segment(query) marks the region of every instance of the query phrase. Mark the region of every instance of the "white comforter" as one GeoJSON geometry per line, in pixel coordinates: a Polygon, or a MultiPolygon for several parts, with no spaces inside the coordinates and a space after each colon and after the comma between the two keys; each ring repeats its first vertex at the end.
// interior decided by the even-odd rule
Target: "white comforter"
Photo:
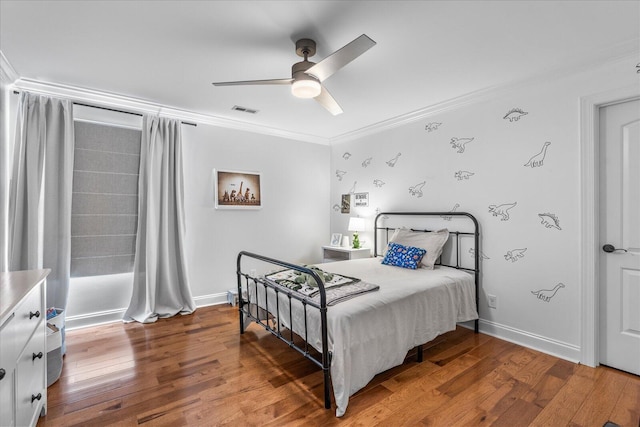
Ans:
{"type": "MultiPolygon", "coordinates": [[[[418,345],[423,344],[448,331],[455,329],[456,323],[478,318],[475,302],[475,289],[473,276],[466,272],[446,267],[438,267],[434,270],[419,269],[413,270],[380,264],[380,257],[330,263],[319,265],[323,270],[357,278],[380,286],[379,291],[371,292],[327,308],[329,349],[332,353],[331,375],[335,400],[337,405],[336,416],[344,416],[348,403],[349,397],[365,386],[375,375],[402,363],[408,351],[418,345]]],[[[293,326],[289,325],[289,316],[285,296],[281,296],[279,319],[282,324],[300,334],[304,320],[301,304],[294,304],[293,315],[293,326]]],[[[308,311],[308,342],[321,352],[320,319],[319,312],[311,307],[308,311]]],[[[270,294],[269,308],[275,307],[275,294],[270,294]]]]}

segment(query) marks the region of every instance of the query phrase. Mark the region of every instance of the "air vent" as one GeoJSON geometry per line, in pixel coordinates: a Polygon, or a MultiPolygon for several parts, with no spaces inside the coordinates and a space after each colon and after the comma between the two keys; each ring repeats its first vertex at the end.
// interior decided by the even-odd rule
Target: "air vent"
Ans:
{"type": "Polygon", "coordinates": [[[232,110],[248,113],[253,114],[255,114],[259,111],[257,110],[256,110],[236,105],[232,107],[232,110]]]}

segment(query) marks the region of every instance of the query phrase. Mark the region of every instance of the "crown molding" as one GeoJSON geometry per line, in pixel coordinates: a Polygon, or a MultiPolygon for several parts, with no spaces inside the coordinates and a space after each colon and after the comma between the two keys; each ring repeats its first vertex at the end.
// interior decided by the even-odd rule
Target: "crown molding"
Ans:
{"type": "Polygon", "coordinates": [[[0,80],[3,84],[8,85],[12,84],[19,79],[19,76],[2,51],[0,49],[0,80]]]}
{"type": "Polygon", "coordinates": [[[332,145],[359,139],[436,115],[441,113],[484,101],[495,99],[526,87],[563,78],[570,75],[593,70],[623,61],[632,61],[635,66],[640,48],[640,41],[634,39],[625,41],[601,50],[589,60],[574,63],[569,66],[552,68],[533,77],[513,81],[500,85],[491,86],[450,99],[349,132],[328,138],[264,126],[171,107],[117,94],[72,86],[38,81],[20,77],[0,50],[0,78],[14,84],[16,88],[49,95],[69,98],[71,100],[139,113],[156,114],[185,121],[299,141],[324,145],[332,145]]]}
{"type": "Polygon", "coordinates": [[[339,135],[330,139],[330,144],[337,144],[362,138],[433,116],[439,113],[460,108],[475,103],[495,99],[521,89],[538,84],[561,79],[568,76],[595,70],[615,64],[629,61],[633,62],[635,67],[640,49],[640,40],[633,39],[622,42],[605,50],[601,50],[599,54],[587,61],[580,61],[569,66],[552,68],[533,77],[517,80],[504,84],[487,87],[467,94],[438,103],[350,132],[339,135]]]}
{"type": "Polygon", "coordinates": [[[312,135],[302,134],[225,118],[179,109],[126,96],[68,85],[44,82],[26,78],[18,78],[14,84],[16,89],[52,96],[68,98],[73,101],[96,105],[143,114],[160,115],[185,121],[243,131],[306,142],[325,145],[330,143],[329,139],[312,135]]]}

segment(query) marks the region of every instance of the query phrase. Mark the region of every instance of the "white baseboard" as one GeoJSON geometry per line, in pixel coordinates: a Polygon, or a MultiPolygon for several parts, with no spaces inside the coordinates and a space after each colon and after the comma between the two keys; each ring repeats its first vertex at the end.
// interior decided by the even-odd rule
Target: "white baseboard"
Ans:
{"type": "MultiPolygon", "coordinates": [[[[554,340],[514,328],[486,320],[480,319],[479,324],[479,331],[485,334],[570,361],[578,363],[580,359],[581,349],[577,346],[554,340]]],[[[115,322],[121,322],[126,309],[122,309],[90,313],[66,318],[66,330],[70,330],[100,325],[115,322]]],[[[196,307],[202,307],[227,303],[227,292],[194,297],[196,307]]],[[[473,329],[473,322],[466,322],[459,325],[473,329]]]]}
{"type": "Polygon", "coordinates": [[[83,315],[70,316],[65,318],[65,327],[67,331],[75,329],[90,327],[115,322],[121,322],[127,308],[105,311],[82,314],[83,315]]]}
{"type": "Polygon", "coordinates": [[[580,362],[581,348],[578,346],[558,341],[514,328],[489,321],[480,319],[479,324],[479,332],[507,341],[560,358],[576,363],[580,362]]]}
{"type": "MultiPolygon", "coordinates": [[[[66,317],[65,322],[65,327],[67,331],[75,329],[90,327],[115,322],[122,322],[122,319],[126,311],[126,308],[88,313],[74,316],[66,317]]],[[[227,292],[220,293],[194,297],[194,302],[196,303],[196,307],[201,307],[220,304],[227,303],[227,292]]]]}
{"type": "Polygon", "coordinates": [[[194,297],[195,302],[197,307],[202,307],[227,303],[227,292],[222,292],[224,293],[220,293],[194,297]]]}

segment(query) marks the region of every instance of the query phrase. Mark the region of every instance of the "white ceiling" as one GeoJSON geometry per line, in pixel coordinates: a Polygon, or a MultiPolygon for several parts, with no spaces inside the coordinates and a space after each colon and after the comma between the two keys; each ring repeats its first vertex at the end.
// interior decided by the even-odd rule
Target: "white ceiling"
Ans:
{"type": "Polygon", "coordinates": [[[71,1],[0,1],[0,49],[23,82],[34,80],[127,96],[143,101],[250,125],[254,129],[289,133],[303,140],[333,140],[407,117],[462,96],[585,67],[638,51],[640,42],[640,1],[71,1]],[[314,101],[294,98],[288,86],[253,86],[213,87],[210,82],[219,81],[289,78],[291,65],[300,60],[293,45],[298,38],[313,38],[319,49],[312,61],[318,61],[364,33],[378,44],[323,83],[344,109],[343,115],[332,116],[314,101]],[[260,111],[254,115],[230,110],[235,104],[260,111]]]}

